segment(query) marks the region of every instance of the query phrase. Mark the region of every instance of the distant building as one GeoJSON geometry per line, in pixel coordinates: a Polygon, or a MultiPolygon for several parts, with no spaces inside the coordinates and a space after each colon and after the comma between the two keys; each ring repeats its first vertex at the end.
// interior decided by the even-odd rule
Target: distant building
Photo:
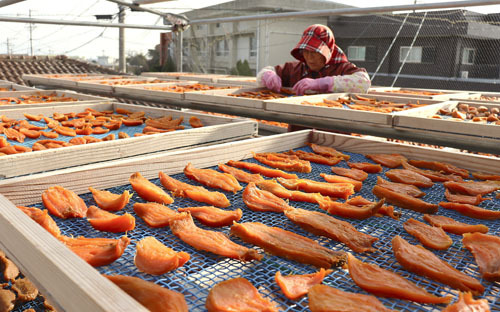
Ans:
{"type": "MultiPolygon", "coordinates": [[[[182,57],[183,71],[215,73],[230,73],[235,70],[238,60],[242,63],[247,61],[252,74],[265,66],[281,64],[294,59],[289,53],[299,40],[305,28],[313,24],[327,24],[328,17],[319,17],[295,18],[204,24],[194,25],[173,40],[182,40],[182,57]]],[[[298,11],[345,8],[351,6],[318,0],[279,0],[275,1],[261,0],[238,0],[187,12],[186,16],[191,20],[206,19],[239,15],[251,15],[277,13],[298,11]]],[[[179,58],[180,51],[177,51],[177,64],[179,64],[179,58]]]]}
{"type": "Polygon", "coordinates": [[[429,11],[425,17],[423,12],[410,13],[405,21],[406,13],[388,15],[330,16],[329,25],[334,31],[337,44],[342,47],[347,54],[350,61],[361,67],[365,67],[372,77],[380,63],[384,60],[371,84],[374,85],[390,85],[401,68],[396,86],[449,89],[491,90],[492,83],[500,84],[500,14],[482,14],[464,10],[429,11]],[[406,57],[406,62],[401,66],[406,57]]]}

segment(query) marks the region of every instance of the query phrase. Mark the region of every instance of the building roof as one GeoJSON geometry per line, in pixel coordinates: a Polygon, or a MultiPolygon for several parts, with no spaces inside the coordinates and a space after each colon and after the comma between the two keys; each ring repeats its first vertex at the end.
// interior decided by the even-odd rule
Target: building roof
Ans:
{"type": "Polygon", "coordinates": [[[402,29],[399,29],[406,17],[406,13],[348,16],[333,16],[329,18],[329,24],[334,31],[337,38],[393,38],[400,31],[399,37],[414,37],[423,19],[424,22],[419,33],[419,37],[469,36],[496,39],[495,35],[499,32],[500,27],[494,21],[499,18],[497,14],[483,14],[466,10],[459,9],[457,10],[450,10],[430,11],[424,16],[423,12],[410,13],[402,29]],[[476,25],[485,25],[480,29],[474,26],[476,25]]]}
{"type": "Polygon", "coordinates": [[[70,58],[64,55],[54,56],[38,56],[16,55],[0,55],[0,80],[5,80],[24,85],[26,84],[22,79],[22,74],[60,74],[65,73],[69,74],[76,73],[91,73],[114,74],[120,74],[120,72],[94,64],[70,58]]]}
{"type": "Polygon", "coordinates": [[[263,0],[235,0],[194,10],[184,13],[190,20],[231,16],[260,14],[267,13],[275,13],[299,11],[318,10],[349,8],[354,7],[334,2],[321,0],[277,0],[273,1],[263,0]]]}

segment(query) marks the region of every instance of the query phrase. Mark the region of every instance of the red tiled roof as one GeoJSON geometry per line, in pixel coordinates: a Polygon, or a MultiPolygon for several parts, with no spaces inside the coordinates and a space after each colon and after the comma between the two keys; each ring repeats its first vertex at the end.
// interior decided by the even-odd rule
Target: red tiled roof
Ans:
{"type": "Polygon", "coordinates": [[[74,59],[69,58],[63,55],[57,56],[38,56],[16,55],[0,55],[0,80],[6,80],[23,85],[27,85],[22,79],[22,74],[31,74],[74,73],[91,73],[114,74],[123,74],[123,73],[94,64],[74,59]]]}

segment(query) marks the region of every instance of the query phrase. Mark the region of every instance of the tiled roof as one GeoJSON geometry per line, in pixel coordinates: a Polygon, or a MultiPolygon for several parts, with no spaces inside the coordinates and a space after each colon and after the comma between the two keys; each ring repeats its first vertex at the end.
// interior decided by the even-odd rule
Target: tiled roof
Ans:
{"type": "MultiPolygon", "coordinates": [[[[22,74],[66,74],[89,73],[97,73],[119,75],[121,72],[94,64],[70,58],[64,55],[54,56],[38,56],[16,55],[0,55],[0,80],[5,80],[23,85],[27,85],[22,78],[22,74]]],[[[164,105],[143,101],[138,101],[116,98],[118,102],[125,103],[161,107],[165,107],[164,105]]]]}
{"type": "Polygon", "coordinates": [[[63,55],[57,56],[38,56],[16,55],[0,55],[0,80],[6,80],[23,85],[27,84],[21,78],[23,74],[40,74],[63,73],[92,73],[115,74],[120,74],[120,72],[94,64],[69,58],[63,55]]]}

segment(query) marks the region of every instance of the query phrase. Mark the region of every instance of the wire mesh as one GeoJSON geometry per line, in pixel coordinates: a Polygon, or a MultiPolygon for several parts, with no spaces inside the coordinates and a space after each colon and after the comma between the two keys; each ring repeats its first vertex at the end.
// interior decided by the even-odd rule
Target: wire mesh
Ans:
{"type": "MultiPolygon", "coordinates": [[[[283,274],[306,274],[316,272],[316,268],[276,256],[266,254],[262,261],[243,262],[218,256],[210,253],[196,250],[173,235],[168,227],[157,229],[149,228],[140,217],[136,217],[136,228],[126,234],[132,240],[122,256],[112,264],[96,268],[101,274],[121,274],[139,277],[184,294],[191,311],[205,311],[204,304],[208,293],[212,286],[221,281],[237,277],[247,278],[262,294],[278,305],[281,311],[308,311],[307,296],[295,301],[287,299],[274,281],[274,274],[279,270],[283,274]],[[139,272],[133,262],[136,242],[147,236],[153,236],[166,245],[177,251],[188,252],[192,257],[185,265],[172,272],[159,276],[155,276],[139,272]]],[[[400,221],[387,217],[373,217],[363,220],[353,220],[337,217],[353,224],[359,231],[380,238],[374,245],[376,252],[362,254],[353,252],[343,244],[324,237],[316,236],[307,232],[290,221],[282,213],[262,212],[255,212],[248,209],[242,201],[242,191],[235,193],[224,192],[232,204],[229,209],[241,208],[244,212],[240,222],[262,222],[269,226],[276,226],[310,238],[329,248],[353,253],[360,260],[371,263],[398,273],[435,295],[442,296],[450,294],[456,299],[458,292],[441,283],[435,282],[406,271],[398,264],[392,253],[391,242],[392,236],[399,235],[413,244],[419,244],[416,239],[403,230],[402,223],[411,218],[422,221],[422,214],[401,208],[402,215],[400,221]]],[[[433,252],[459,270],[480,280],[486,289],[482,297],[487,299],[493,311],[500,309],[500,284],[482,280],[473,257],[462,245],[460,236],[451,234],[453,245],[446,250],[433,252]]],[[[75,236],[120,238],[123,234],[104,233],[93,229],[86,219],[74,219],[66,220],[55,218],[63,234],[75,236]]],[[[324,278],[323,283],[346,291],[367,294],[351,280],[347,270],[338,268],[324,278]]],[[[386,307],[401,311],[440,311],[445,305],[428,305],[390,298],[379,298],[386,307]]],[[[483,223],[490,228],[489,235],[500,235],[500,224],[496,221],[473,219],[440,207],[438,214],[447,216],[459,221],[474,224],[483,223]]],[[[435,204],[445,200],[443,183],[435,183],[432,187],[424,190],[427,194],[421,199],[435,204]]],[[[362,189],[356,194],[373,201],[377,198],[371,192],[379,175],[383,175],[389,169],[385,168],[381,174],[372,174],[364,181],[362,189]]],[[[331,173],[330,167],[325,165],[312,164],[312,173],[298,173],[299,177],[321,181],[320,173],[331,173]]],[[[175,198],[174,204],[169,205],[173,210],[179,207],[200,206],[198,202],[185,198],[175,198]]],[[[291,205],[298,208],[324,212],[314,204],[291,201],[291,205]]],[[[499,211],[500,200],[494,198],[480,204],[481,207],[499,211]]],[[[133,193],[132,187],[125,180],[123,185],[107,189],[115,194],[127,190],[133,193]]],[[[129,203],[123,211],[135,215],[132,207],[134,202],[145,202],[134,193],[129,203]]],[[[198,227],[228,234],[230,227],[212,228],[207,227],[195,220],[198,227]]],[[[360,154],[345,153],[351,156],[351,162],[372,162],[360,154]]],[[[171,176],[181,181],[195,185],[201,185],[180,173],[171,176]]],[[[80,195],[88,205],[95,204],[91,193],[80,195]]],[[[253,249],[257,247],[248,244],[235,237],[230,237],[235,242],[253,249]]],[[[161,187],[159,179],[153,179],[152,182],[161,187]]],[[[304,147],[299,150],[311,151],[310,147],[304,147]]],[[[336,166],[347,167],[345,161],[336,166]]],[[[33,206],[44,208],[42,203],[33,206]]],[[[248,162],[257,162],[252,159],[247,159],[248,162]]]]}
{"type": "MultiPolygon", "coordinates": [[[[358,66],[366,69],[372,79],[372,85],[402,87],[442,89],[495,91],[500,77],[500,59],[497,52],[500,47],[500,39],[497,35],[500,29],[500,6],[485,5],[474,7],[461,7],[457,5],[451,8],[431,10],[405,11],[382,14],[378,11],[371,14],[340,15],[279,19],[266,19],[259,21],[229,22],[205,25],[199,24],[193,26],[181,36],[176,36],[174,42],[177,50],[182,50],[182,59],[177,52],[176,64],[182,61],[182,71],[214,73],[229,73],[243,75],[253,75],[265,66],[273,66],[296,60],[289,53],[298,42],[305,28],[310,24],[327,24],[335,33],[335,42],[347,55],[349,60],[358,66]]],[[[366,1],[325,1],[312,5],[333,9],[345,7],[367,7],[366,1]]],[[[196,18],[226,17],[228,13],[206,10],[196,10],[187,14],[196,18]]],[[[261,6],[245,5],[245,15],[258,14],[261,6]]],[[[299,11],[299,3],[286,7],[274,8],[281,11],[299,11]]],[[[392,1],[389,5],[407,5],[409,1],[392,1]]],[[[417,5],[423,1],[410,1],[417,5]]],[[[376,3],[370,4],[379,9],[376,3]]]]}

